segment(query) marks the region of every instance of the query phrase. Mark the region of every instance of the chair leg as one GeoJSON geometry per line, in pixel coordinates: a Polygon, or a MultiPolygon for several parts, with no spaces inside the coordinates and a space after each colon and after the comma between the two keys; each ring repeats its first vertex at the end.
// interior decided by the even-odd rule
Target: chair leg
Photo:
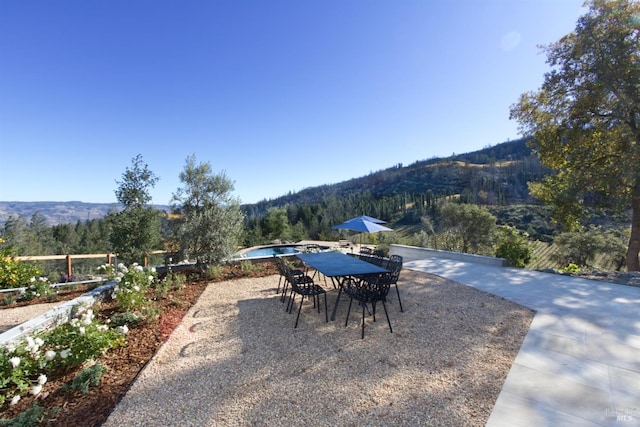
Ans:
{"type": "Polygon", "coordinates": [[[351,308],[353,300],[353,298],[350,298],[350,301],[347,314],[345,324],[345,328],[348,324],[348,322],[351,308]]]}
{"type": "Polygon", "coordinates": [[[364,339],[365,320],[365,308],[366,304],[362,304],[363,307],[362,312],[362,333],[361,338],[364,339]]]}
{"type": "Polygon", "coordinates": [[[327,301],[327,297],[326,293],[324,293],[324,297],[325,313],[326,323],[328,323],[328,314],[327,301]]]}
{"type": "Polygon", "coordinates": [[[401,311],[402,313],[403,311],[403,309],[400,297],[399,290],[397,284],[397,282],[395,285],[398,298],[399,304],[401,311]]]}
{"type": "Polygon", "coordinates": [[[288,289],[288,280],[285,278],[284,280],[283,289],[281,297],[281,302],[284,303],[286,298],[286,294],[288,289]]]}
{"type": "Polygon", "coordinates": [[[290,293],[289,299],[286,310],[287,311],[291,314],[292,310],[295,298],[295,291],[294,293],[292,289],[290,293]]]}
{"type": "Polygon", "coordinates": [[[390,330],[391,334],[393,332],[390,321],[387,310],[386,305],[384,300],[383,298],[382,302],[386,317],[389,325],[390,330]]]}
{"type": "Polygon", "coordinates": [[[301,299],[299,309],[297,315],[296,322],[294,328],[297,328],[300,315],[300,314],[304,299],[304,295],[301,295],[301,299]]]}

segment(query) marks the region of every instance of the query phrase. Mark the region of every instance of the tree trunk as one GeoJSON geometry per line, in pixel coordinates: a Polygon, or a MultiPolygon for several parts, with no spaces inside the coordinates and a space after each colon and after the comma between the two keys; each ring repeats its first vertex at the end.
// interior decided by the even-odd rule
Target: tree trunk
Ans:
{"type": "Polygon", "coordinates": [[[640,261],[639,257],[640,251],[640,182],[634,188],[632,196],[632,215],[631,234],[628,247],[626,263],[627,269],[629,271],[640,271],[640,261]]]}

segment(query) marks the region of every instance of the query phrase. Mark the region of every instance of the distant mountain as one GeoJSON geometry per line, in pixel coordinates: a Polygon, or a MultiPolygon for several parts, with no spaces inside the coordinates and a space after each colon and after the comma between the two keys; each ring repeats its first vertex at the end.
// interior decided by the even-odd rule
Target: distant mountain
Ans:
{"type": "MultiPolygon", "coordinates": [[[[270,207],[311,205],[333,197],[343,201],[357,194],[369,194],[372,199],[379,200],[400,195],[420,195],[427,199],[457,195],[471,202],[489,205],[507,205],[532,202],[527,183],[540,180],[551,172],[548,168],[543,167],[536,156],[527,145],[527,139],[520,139],[499,144],[469,153],[418,161],[406,166],[399,164],[383,170],[335,184],[329,184],[305,189],[275,198],[241,206],[249,218],[262,216],[270,207]]],[[[21,216],[28,221],[37,211],[45,218],[48,225],[81,221],[103,217],[112,210],[120,209],[118,204],[73,202],[0,202],[0,225],[11,216],[21,216]]],[[[170,211],[170,207],[157,205],[158,210],[170,211]]]]}
{"type": "Polygon", "coordinates": [[[409,165],[401,164],[360,177],[339,183],[308,188],[273,199],[265,200],[249,205],[243,205],[243,209],[250,218],[264,214],[270,208],[291,205],[297,206],[318,203],[329,198],[337,198],[343,200],[358,194],[370,194],[371,198],[377,200],[403,195],[420,195],[430,199],[457,195],[470,202],[489,205],[504,205],[534,202],[528,191],[528,182],[540,180],[553,171],[541,165],[536,155],[527,145],[527,139],[517,139],[469,153],[418,161],[409,165]]]}
{"type": "MultiPolygon", "coordinates": [[[[37,212],[44,217],[47,225],[52,225],[63,224],[102,218],[112,211],[117,211],[121,209],[120,205],[116,203],[87,203],[78,201],[60,202],[47,201],[39,202],[18,202],[11,201],[7,202],[0,202],[0,224],[4,224],[9,217],[21,217],[27,221],[37,212]]],[[[169,206],[163,206],[159,205],[155,207],[161,210],[169,210],[169,206]]]]}

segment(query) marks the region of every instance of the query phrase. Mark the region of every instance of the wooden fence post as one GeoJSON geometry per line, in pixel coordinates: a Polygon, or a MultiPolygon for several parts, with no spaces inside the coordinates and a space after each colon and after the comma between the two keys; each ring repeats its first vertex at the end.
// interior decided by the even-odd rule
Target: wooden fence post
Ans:
{"type": "Polygon", "coordinates": [[[72,267],[71,256],[69,255],[66,256],[67,270],[67,280],[70,281],[71,281],[72,273],[72,267]]]}

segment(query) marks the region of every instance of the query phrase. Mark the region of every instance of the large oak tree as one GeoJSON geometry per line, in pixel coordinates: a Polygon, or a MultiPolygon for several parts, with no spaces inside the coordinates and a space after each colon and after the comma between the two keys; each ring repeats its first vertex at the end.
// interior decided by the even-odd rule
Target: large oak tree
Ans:
{"type": "Polygon", "coordinates": [[[545,74],[542,86],[538,91],[525,93],[511,109],[511,117],[517,120],[524,135],[533,137],[530,144],[537,152],[542,162],[558,172],[543,181],[530,186],[532,193],[543,201],[552,205],[557,218],[569,228],[577,223],[586,202],[594,206],[612,206],[621,209],[632,209],[632,223],[626,263],[628,271],[640,270],[639,254],[640,250],[640,3],[630,0],[592,0],[587,2],[588,12],[579,19],[574,31],[544,48],[551,70],[545,74]]]}

